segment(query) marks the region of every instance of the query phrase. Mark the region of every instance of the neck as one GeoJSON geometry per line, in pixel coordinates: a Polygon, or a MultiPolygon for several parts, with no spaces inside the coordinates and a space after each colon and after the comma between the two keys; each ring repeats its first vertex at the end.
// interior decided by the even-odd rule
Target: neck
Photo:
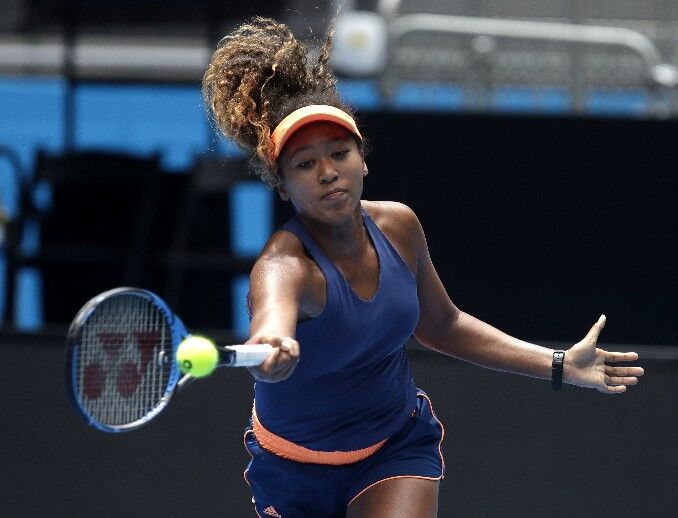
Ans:
{"type": "Polygon", "coordinates": [[[364,252],[369,240],[363,222],[360,203],[348,221],[339,225],[330,225],[307,219],[303,214],[297,214],[297,216],[304,225],[311,236],[330,259],[338,259],[353,257],[360,255],[364,252]]]}

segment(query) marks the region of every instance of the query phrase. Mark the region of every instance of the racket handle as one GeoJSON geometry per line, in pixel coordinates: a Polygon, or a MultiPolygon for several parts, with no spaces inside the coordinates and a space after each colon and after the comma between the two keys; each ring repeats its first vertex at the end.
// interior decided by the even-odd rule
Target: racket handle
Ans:
{"type": "Polygon", "coordinates": [[[238,367],[257,366],[264,362],[274,348],[268,344],[248,344],[246,345],[238,345],[226,346],[219,348],[220,354],[220,365],[230,367],[238,367]]]}

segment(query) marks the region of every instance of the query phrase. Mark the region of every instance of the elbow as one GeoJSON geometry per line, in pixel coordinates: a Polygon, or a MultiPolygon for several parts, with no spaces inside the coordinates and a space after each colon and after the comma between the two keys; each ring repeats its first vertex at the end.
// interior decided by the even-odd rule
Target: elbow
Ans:
{"type": "Polygon", "coordinates": [[[449,323],[451,327],[456,327],[461,319],[463,313],[459,308],[454,305],[453,305],[451,309],[451,313],[449,319],[449,323]]]}
{"type": "Polygon", "coordinates": [[[440,315],[438,319],[430,320],[425,318],[421,319],[419,324],[415,332],[415,338],[424,346],[445,354],[454,355],[455,334],[463,314],[454,304],[450,310],[440,315]]]}

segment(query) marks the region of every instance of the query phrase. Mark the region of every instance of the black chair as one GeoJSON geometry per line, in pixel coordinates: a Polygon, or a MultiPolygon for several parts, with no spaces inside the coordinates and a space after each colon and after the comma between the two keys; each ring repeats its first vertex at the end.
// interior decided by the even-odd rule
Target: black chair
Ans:
{"type": "Polygon", "coordinates": [[[138,158],[122,154],[99,152],[71,152],[60,155],[50,155],[40,152],[37,158],[34,177],[35,187],[50,194],[46,206],[34,207],[40,226],[40,245],[38,250],[21,257],[20,264],[37,266],[42,274],[44,293],[45,321],[49,323],[67,323],[83,303],[98,292],[120,285],[144,286],[150,265],[149,259],[156,223],[156,209],[158,204],[161,167],[157,155],[150,158],[138,158]]]}
{"type": "Polygon", "coordinates": [[[158,264],[166,273],[163,294],[169,305],[174,308],[191,327],[218,329],[229,328],[231,281],[234,275],[249,273],[255,259],[235,255],[230,248],[229,191],[239,182],[254,178],[248,173],[247,161],[243,158],[228,158],[216,156],[203,156],[197,160],[190,173],[184,193],[179,202],[172,240],[169,247],[158,255],[158,264]]]}

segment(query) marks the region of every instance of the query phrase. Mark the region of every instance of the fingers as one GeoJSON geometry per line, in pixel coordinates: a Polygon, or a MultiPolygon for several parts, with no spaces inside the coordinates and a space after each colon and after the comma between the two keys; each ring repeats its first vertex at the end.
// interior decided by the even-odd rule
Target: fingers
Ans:
{"type": "Polygon", "coordinates": [[[616,367],[605,365],[605,374],[609,376],[625,377],[630,376],[642,376],[644,373],[644,369],[640,367],[616,367]]]}
{"type": "Polygon", "coordinates": [[[624,353],[622,352],[609,352],[605,351],[605,362],[609,362],[613,363],[615,362],[630,361],[634,361],[638,359],[638,354],[634,352],[628,352],[624,353]]]}
{"type": "Polygon", "coordinates": [[[627,388],[625,385],[619,385],[615,386],[606,386],[605,389],[601,389],[600,391],[607,394],[620,394],[626,392],[627,388]]]}
{"type": "Polygon", "coordinates": [[[281,381],[288,378],[294,370],[300,358],[300,350],[298,342],[290,337],[268,336],[260,336],[256,338],[256,343],[267,343],[274,347],[272,352],[262,364],[255,368],[250,369],[255,378],[262,381],[271,382],[281,381]]]}
{"type": "Polygon", "coordinates": [[[606,321],[606,315],[601,315],[596,323],[592,327],[589,331],[584,340],[588,342],[593,344],[597,343],[600,334],[605,325],[606,321]]]}
{"type": "Polygon", "coordinates": [[[595,347],[606,322],[606,315],[601,315],[598,320],[591,328],[584,339],[571,349],[579,356],[581,369],[589,373],[583,377],[590,379],[591,384],[582,386],[594,387],[602,393],[611,394],[617,394],[625,392],[628,386],[636,385],[639,377],[645,373],[641,367],[618,367],[606,364],[610,363],[634,361],[638,359],[638,354],[634,352],[608,352],[595,347]]]}
{"type": "Polygon", "coordinates": [[[281,340],[280,344],[280,348],[282,351],[289,352],[292,348],[294,345],[294,341],[291,337],[286,337],[281,340]]]}
{"type": "Polygon", "coordinates": [[[636,385],[638,382],[638,377],[627,376],[623,377],[619,376],[606,376],[605,383],[609,386],[625,385],[627,386],[632,385],[636,385]]]}
{"type": "Polygon", "coordinates": [[[604,386],[599,389],[602,392],[609,394],[615,394],[625,392],[628,386],[636,385],[638,382],[638,377],[644,374],[644,369],[637,367],[614,367],[605,365],[605,375],[604,386]]]}
{"type": "Polygon", "coordinates": [[[597,390],[605,394],[618,394],[626,392],[627,386],[634,385],[638,382],[637,378],[625,378],[611,377],[605,376],[605,381],[603,385],[597,387],[597,390]]]}

